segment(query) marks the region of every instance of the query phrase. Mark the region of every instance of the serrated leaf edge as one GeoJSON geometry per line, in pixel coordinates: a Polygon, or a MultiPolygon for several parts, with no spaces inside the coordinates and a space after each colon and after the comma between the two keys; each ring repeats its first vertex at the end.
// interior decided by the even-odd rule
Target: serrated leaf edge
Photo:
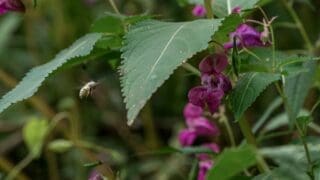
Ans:
{"type": "MultiPolygon", "coordinates": [[[[122,52],[121,57],[122,61],[118,71],[120,74],[120,83],[122,95],[124,97],[124,101],[126,105],[126,109],[129,110],[130,107],[128,107],[127,102],[127,98],[125,94],[124,93],[124,85],[123,81],[124,81],[123,71],[123,67],[126,60],[124,56],[123,55],[125,50],[126,50],[125,48],[128,43],[127,40],[127,36],[128,34],[124,35],[123,46],[120,50],[122,52]]],[[[198,51],[186,58],[186,60],[184,61],[174,69],[173,70],[171,73],[168,73],[168,76],[164,78],[163,82],[155,88],[153,92],[148,96],[147,95],[146,101],[141,101],[140,103],[141,109],[140,107],[140,111],[146,103],[162,84],[172,75],[177,68],[178,68],[189,59],[198,53],[202,51],[208,47],[208,44],[206,47],[199,51],[198,51]]],[[[135,116],[134,114],[134,118],[130,119],[127,115],[128,120],[127,124],[130,126],[132,125],[138,113],[137,112],[135,116]]],[[[138,23],[133,26],[132,27],[133,30],[139,26],[147,21],[151,21],[150,20],[146,20],[138,23]]],[[[213,33],[212,37],[218,30],[221,25],[224,18],[222,18],[219,23],[220,23],[219,25],[213,33]]],[[[207,45],[211,40],[211,38],[207,41],[207,45]]],[[[182,26],[185,25],[184,23],[182,26]]],[[[191,22],[193,21],[188,21],[191,22]]]]}
{"type": "MultiPolygon", "coordinates": [[[[43,76],[41,83],[28,95],[18,100],[14,101],[3,102],[5,103],[1,109],[0,107],[0,113],[2,112],[11,106],[11,105],[21,101],[23,101],[33,96],[38,90],[41,86],[43,82],[45,79],[60,67],[69,60],[72,59],[80,57],[83,57],[90,54],[92,51],[94,47],[94,45],[88,50],[88,53],[83,54],[70,57],[65,60],[65,62],[62,62],[59,64],[49,72],[48,72],[46,76],[43,76]]],[[[21,83],[25,81],[29,76],[31,74],[36,70],[46,65],[52,61],[49,61],[49,62],[33,68],[28,72],[25,75],[19,83],[11,90],[4,95],[0,100],[0,104],[7,96],[11,96],[12,95],[11,92],[15,89],[19,88],[21,85],[21,83]]],[[[68,48],[61,51],[53,58],[53,60],[57,58],[67,52],[69,48],[78,43],[82,39],[79,39],[76,41],[70,46],[68,48]]],[[[86,35],[86,36],[96,34],[97,35],[101,35],[99,36],[94,44],[100,39],[102,35],[102,33],[91,33],[86,35]]],[[[79,45],[83,45],[86,41],[83,42],[77,46],[77,48],[82,47],[79,45]]],[[[85,36],[82,37],[83,39],[85,36]]]]}

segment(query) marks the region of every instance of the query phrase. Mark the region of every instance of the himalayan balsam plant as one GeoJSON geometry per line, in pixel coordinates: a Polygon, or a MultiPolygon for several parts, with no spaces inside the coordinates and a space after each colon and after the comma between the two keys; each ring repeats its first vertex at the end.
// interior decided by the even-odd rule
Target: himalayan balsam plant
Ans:
{"type": "MultiPolygon", "coordinates": [[[[291,21],[281,24],[289,24],[297,30],[296,36],[301,36],[305,46],[304,51],[283,51],[277,44],[279,38],[275,30],[282,16],[269,16],[264,9],[271,1],[248,0],[192,0],[179,1],[192,17],[193,21],[177,22],[167,22],[158,20],[161,16],[146,15],[127,15],[119,10],[116,3],[110,0],[110,5],[116,13],[107,13],[92,24],[91,32],[78,39],[69,47],[59,53],[49,62],[34,68],[10,91],[0,99],[0,113],[13,104],[32,97],[48,77],[64,70],[79,66],[85,62],[107,56],[114,52],[121,61],[118,70],[124,103],[127,110],[127,125],[130,126],[139,121],[139,113],[152,96],[179,67],[192,76],[185,76],[196,81],[185,95],[185,108],[181,109],[180,118],[183,123],[173,138],[177,143],[155,150],[160,153],[181,154],[188,160],[188,173],[183,174],[183,179],[212,180],[241,179],[281,179],[314,180],[320,178],[320,156],[319,140],[311,138],[311,132],[319,133],[320,127],[312,120],[319,101],[312,102],[311,108],[304,108],[304,102],[313,84],[317,66],[317,45],[311,39],[293,6],[297,1],[282,0],[283,7],[290,17],[291,21]],[[255,108],[254,102],[266,91],[274,91],[273,102],[269,105],[264,104],[265,113],[258,119],[251,119],[246,112],[249,108],[255,108]],[[263,139],[279,137],[286,136],[288,140],[284,144],[272,143],[264,143],[263,139]],[[282,118],[274,117],[276,110],[282,114],[282,118]],[[289,130],[283,131],[279,126],[287,126],[289,130]]],[[[75,147],[102,149],[97,145],[70,138],[49,143],[45,140],[61,119],[58,113],[47,112],[42,106],[43,113],[54,121],[38,120],[31,120],[23,127],[23,138],[29,150],[29,155],[7,174],[7,179],[14,179],[28,163],[40,157],[44,147],[49,147],[53,152],[75,147]]],[[[21,0],[0,0],[0,15],[11,13],[25,12],[25,6],[21,0]]],[[[90,166],[89,180],[104,179],[118,179],[117,175],[103,172],[100,167],[103,162],[99,161],[90,166]]],[[[86,0],[89,7],[98,2],[86,0]]],[[[89,99],[93,89],[85,91],[89,99]]],[[[162,97],[162,101],[171,101],[166,97],[162,97]]]]}

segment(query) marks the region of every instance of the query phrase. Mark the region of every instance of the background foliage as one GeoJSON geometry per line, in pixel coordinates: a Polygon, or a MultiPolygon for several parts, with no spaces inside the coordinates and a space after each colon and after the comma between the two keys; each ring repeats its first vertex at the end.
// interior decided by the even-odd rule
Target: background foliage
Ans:
{"type": "MultiPolygon", "coordinates": [[[[184,150],[168,148],[168,146],[178,148],[177,134],[184,126],[182,110],[187,101],[187,93],[189,89],[199,83],[198,79],[182,68],[177,68],[185,59],[196,53],[188,62],[196,66],[207,52],[199,52],[206,48],[206,42],[211,41],[207,34],[212,24],[206,20],[194,23],[164,23],[153,21],[135,24],[142,20],[151,18],[151,13],[157,19],[175,22],[195,20],[191,13],[192,6],[187,1],[157,0],[141,0],[117,1],[117,6],[123,15],[140,15],[128,17],[114,14],[112,8],[106,1],[100,0],[90,2],[75,0],[48,0],[37,2],[37,7],[33,7],[32,2],[27,2],[27,11],[24,15],[12,13],[0,17],[0,94],[3,95],[14,87],[24,76],[33,67],[51,62],[49,72],[38,69],[29,73],[30,81],[43,83],[39,73],[47,75],[53,71],[51,75],[42,85],[36,95],[22,103],[15,104],[0,114],[0,179],[24,159],[27,166],[17,175],[18,179],[86,179],[91,171],[96,168],[108,177],[126,179],[186,179],[193,164],[192,156],[185,155],[197,150],[191,149],[184,150]],[[145,105],[132,127],[127,126],[126,108],[122,100],[131,94],[130,89],[124,89],[124,98],[121,94],[120,76],[129,71],[134,75],[122,78],[121,84],[132,84],[132,79],[143,78],[134,76],[136,66],[142,67],[147,77],[159,78],[163,81],[169,77],[161,73],[163,68],[169,69],[173,74],[155,93],[149,102],[145,102],[159,85],[155,83],[137,92],[135,102],[126,102],[130,104],[141,101],[145,105]],[[144,52],[144,47],[169,47],[171,44],[157,44],[158,41],[141,42],[139,36],[125,35],[126,40],[134,43],[127,46],[137,47],[138,55],[125,53],[121,56],[125,60],[132,58],[131,63],[121,65],[120,58],[122,39],[129,27],[134,33],[155,29],[141,35],[160,41],[169,37],[183,25],[178,33],[188,37],[184,42],[171,40],[174,50],[183,53],[161,52],[144,52]],[[148,72],[149,64],[141,64],[135,56],[142,55],[156,61],[164,55],[172,58],[172,64],[154,69],[159,72],[154,76],[148,72]],[[90,80],[100,81],[91,98],[83,99],[78,98],[79,89],[90,80]],[[63,56],[55,56],[62,49],[67,49],[59,54],[63,56]],[[75,47],[83,48],[78,53],[75,47]],[[200,38],[202,42],[192,42],[200,38]],[[88,55],[90,51],[94,52],[92,56],[88,55]],[[93,166],[100,161],[101,165],[93,166]],[[75,40],[82,38],[73,45],[75,40]],[[88,32],[93,33],[83,37],[88,32]],[[84,42],[83,47],[78,45],[84,42]]],[[[250,64],[250,58],[246,58],[251,66],[261,70],[251,83],[257,83],[257,94],[241,94],[246,99],[253,99],[240,107],[231,102],[230,106],[238,107],[235,113],[239,116],[243,113],[252,125],[263,155],[269,157],[272,164],[282,166],[271,172],[282,178],[285,171],[295,172],[294,178],[304,178],[308,176],[301,170],[307,166],[295,166],[291,164],[302,164],[306,162],[304,158],[290,159],[288,153],[304,156],[298,143],[297,132],[290,135],[284,133],[292,130],[289,124],[299,114],[308,115],[308,111],[298,112],[301,107],[309,111],[319,97],[320,75],[315,61],[312,65],[317,76],[313,79],[307,73],[294,80],[287,79],[288,83],[285,90],[293,110],[289,117],[285,113],[274,86],[266,86],[278,79],[278,75],[267,76],[265,70],[269,67],[262,67],[257,64],[250,64]],[[312,87],[310,93],[303,90],[308,86],[312,87]],[[275,130],[281,131],[284,135],[274,134],[275,130]],[[306,97],[305,104],[300,98],[306,97]],[[265,89],[264,93],[259,96],[260,91],[265,89]],[[276,146],[291,144],[280,148],[276,146]]],[[[305,54],[303,40],[299,35],[297,28],[292,26],[292,19],[282,1],[261,1],[269,17],[278,16],[274,24],[277,48],[289,54],[305,54]]],[[[315,55],[320,56],[320,21],[318,17],[320,13],[320,2],[316,0],[295,0],[294,6],[306,29],[307,33],[315,47],[315,55]]],[[[223,166],[226,161],[236,163],[234,157],[246,156],[244,169],[256,162],[250,157],[251,147],[225,151],[217,161],[218,170],[225,171],[223,166]]],[[[314,158],[318,159],[317,150],[319,130],[315,125],[308,134],[307,141],[316,144],[310,148],[314,158]]],[[[227,114],[235,133],[237,145],[243,138],[232,114],[228,111],[227,114]]],[[[24,98],[30,96],[38,86],[21,86],[20,95],[24,98]]],[[[222,133],[219,138],[219,144],[223,147],[229,144],[226,134],[222,133]]],[[[312,124],[319,124],[319,112],[315,109],[312,124]]],[[[257,11],[248,17],[254,19],[262,19],[261,14],[257,11]]],[[[141,105],[128,116],[131,121],[142,107],[141,105]]],[[[232,169],[233,176],[242,171],[241,165],[232,169]]],[[[222,178],[216,172],[212,171],[209,176],[222,178]]],[[[225,16],[227,11],[222,7],[219,16],[225,16]]],[[[238,22],[238,17],[230,17],[230,22],[238,22]]],[[[232,96],[243,99],[236,92],[238,85],[232,96]]],[[[264,174],[254,178],[266,178],[269,174],[264,174]]],[[[0,110],[6,108],[7,104],[0,104],[0,110]]],[[[283,60],[292,61],[295,57],[288,57],[283,60]]],[[[246,74],[249,81],[252,74],[246,74]]],[[[290,74],[290,67],[285,70],[290,74]]]]}

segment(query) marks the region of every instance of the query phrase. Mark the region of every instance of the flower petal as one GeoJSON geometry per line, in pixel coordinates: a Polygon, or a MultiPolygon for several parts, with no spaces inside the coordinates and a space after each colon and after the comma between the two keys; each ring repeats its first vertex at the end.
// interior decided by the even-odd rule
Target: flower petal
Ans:
{"type": "Polygon", "coordinates": [[[189,146],[193,144],[196,139],[197,136],[194,130],[189,129],[185,129],[181,131],[178,136],[179,136],[179,141],[182,146],[189,146]]]}
{"type": "Polygon", "coordinates": [[[206,118],[204,117],[198,117],[200,118],[190,119],[188,122],[188,127],[194,130],[197,136],[216,136],[220,134],[218,127],[212,122],[206,118]]]}
{"type": "Polygon", "coordinates": [[[200,70],[202,74],[212,75],[213,74],[218,74],[222,72],[228,65],[228,59],[226,55],[227,54],[221,53],[216,53],[218,54],[210,55],[206,57],[200,62],[199,67],[200,70]]]}
{"type": "Polygon", "coordinates": [[[199,168],[197,180],[204,180],[206,179],[206,175],[209,169],[212,168],[213,164],[213,161],[207,160],[205,161],[200,161],[199,164],[199,168]]]}
{"type": "Polygon", "coordinates": [[[202,113],[203,115],[203,110],[202,108],[191,103],[187,103],[187,104],[184,109],[183,113],[185,118],[188,119],[194,118],[201,117],[202,113]]]}
{"type": "Polygon", "coordinates": [[[213,90],[209,93],[207,94],[206,99],[207,100],[205,100],[209,110],[212,113],[214,113],[218,111],[221,101],[224,95],[224,92],[223,91],[219,89],[214,89],[216,90],[213,90]]]}
{"type": "Polygon", "coordinates": [[[188,96],[189,102],[193,104],[193,105],[200,106],[202,108],[206,107],[205,106],[207,94],[207,88],[202,86],[198,86],[196,87],[195,87],[190,90],[189,91],[188,96]]]}
{"type": "Polygon", "coordinates": [[[193,8],[192,13],[193,15],[198,17],[202,17],[205,16],[206,12],[206,10],[204,6],[202,5],[197,5],[193,8]]]}
{"type": "Polygon", "coordinates": [[[0,15],[8,12],[9,11],[18,11],[23,12],[25,11],[25,7],[23,3],[22,4],[21,0],[0,0],[0,15]]]}

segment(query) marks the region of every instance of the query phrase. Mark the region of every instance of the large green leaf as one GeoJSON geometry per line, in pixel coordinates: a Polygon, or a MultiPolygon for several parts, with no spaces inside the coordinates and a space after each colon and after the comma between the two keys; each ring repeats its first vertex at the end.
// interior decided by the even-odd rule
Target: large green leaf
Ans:
{"type": "Polygon", "coordinates": [[[51,61],[47,63],[32,69],[15,88],[2,97],[0,101],[0,112],[1,112],[12,104],[30,97],[37,91],[39,87],[42,83],[52,72],[56,70],[68,61],[73,59],[77,57],[83,57],[89,55],[94,46],[97,41],[101,38],[102,34],[98,33],[93,33],[85,36],[76,41],[71,47],[62,51],[51,61]]]}
{"type": "Polygon", "coordinates": [[[277,74],[265,73],[261,73],[255,72],[257,73],[249,73],[244,75],[237,83],[233,91],[229,96],[230,100],[230,104],[235,116],[236,120],[239,120],[244,112],[255,100],[266,87],[273,82],[279,80],[280,78],[281,77],[277,74]]]}
{"type": "Polygon", "coordinates": [[[227,180],[236,175],[247,168],[248,168],[256,163],[256,153],[254,148],[248,145],[244,146],[241,146],[241,147],[224,150],[217,158],[213,167],[209,172],[207,178],[208,176],[208,180],[227,180]]]}
{"type": "Polygon", "coordinates": [[[122,50],[123,54],[122,55],[123,60],[121,69],[120,70],[121,76],[122,91],[125,98],[126,106],[128,110],[127,119],[128,117],[128,124],[132,124],[137,115],[146,102],[157,89],[172,74],[174,70],[194,54],[207,48],[209,42],[213,33],[217,30],[221,20],[219,18],[214,20],[199,20],[188,22],[175,23],[150,20],[139,23],[132,28],[125,37],[125,45],[122,50]]]}
{"type": "Polygon", "coordinates": [[[287,110],[289,114],[289,120],[292,125],[295,121],[298,114],[298,113],[302,107],[305,99],[312,85],[316,70],[316,62],[314,61],[309,61],[304,63],[302,67],[307,69],[309,70],[308,72],[300,73],[299,75],[292,77],[288,77],[286,80],[284,87],[284,91],[287,98],[287,110]]]}

